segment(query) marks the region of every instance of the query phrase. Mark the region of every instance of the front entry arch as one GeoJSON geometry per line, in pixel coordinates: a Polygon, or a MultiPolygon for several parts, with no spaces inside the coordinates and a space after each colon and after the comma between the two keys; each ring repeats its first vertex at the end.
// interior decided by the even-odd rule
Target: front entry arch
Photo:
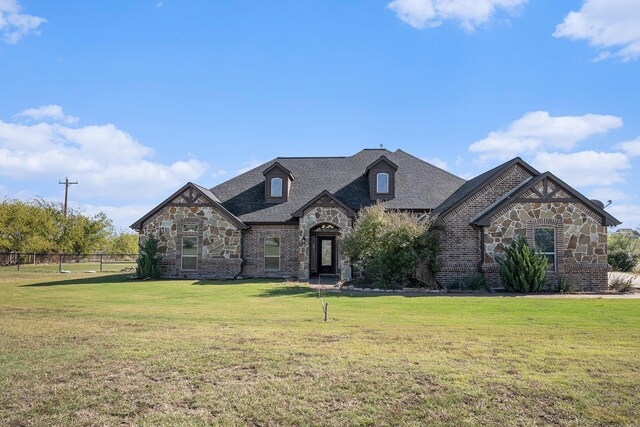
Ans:
{"type": "MultiPolygon", "coordinates": [[[[349,280],[351,276],[350,258],[341,252],[341,239],[349,235],[352,229],[352,212],[340,206],[314,206],[303,209],[299,221],[300,236],[299,279],[305,279],[318,274],[317,265],[317,251],[318,247],[317,236],[326,235],[330,237],[335,235],[335,273],[343,280],[349,280]]],[[[328,192],[323,192],[317,202],[322,205],[329,204],[338,204],[328,192]]]]}
{"type": "Polygon", "coordinates": [[[311,275],[330,274],[335,275],[338,271],[338,237],[340,233],[340,229],[336,225],[328,223],[324,223],[313,227],[310,231],[310,243],[309,270],[311,275]]]}

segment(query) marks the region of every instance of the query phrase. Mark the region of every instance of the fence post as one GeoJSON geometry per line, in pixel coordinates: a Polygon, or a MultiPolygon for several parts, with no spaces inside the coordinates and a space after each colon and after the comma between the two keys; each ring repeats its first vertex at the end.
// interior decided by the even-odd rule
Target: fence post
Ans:
{"type": "Polygon", "coordinates": [[[64,255],[60,254],[59,255],[59,273],[63,272],[62,271],[62,256],[64,255]]]}
{"type": "Polygon", "coordinates": [[[104,271],[103,270],[103,254],[100,254],[100,272],[104,271]]]}
{"type": "Polygon", "coordinates": [[[19,272],[20,268],[20,254],[18,251],[17,256],[17,269],[19,272]]]}

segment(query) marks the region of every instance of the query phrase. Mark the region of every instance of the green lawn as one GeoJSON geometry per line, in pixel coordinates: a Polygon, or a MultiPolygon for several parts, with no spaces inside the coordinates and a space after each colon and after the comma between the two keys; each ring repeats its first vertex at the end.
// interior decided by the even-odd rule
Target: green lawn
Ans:
{"type": "MultiPolygon", "coordinates": [[[[35,273],[58,273],[60,266],[57,262],[54,264],[21,264],[18,269],[18,265],[0,266],[0,278],[16,272],[35,273]]],[[[100,262],[62,262],[62,270],[73,272],[80,272],[93,271],[98,272],[100,269],[100,262]]],[[[103,272],[119,272],[126,268],[135,268],[137,264],[134,260],[133,262],[103,263],[103,272]]]]}
{"type": "Polygon", "coordinates": [[[635,425],[640,418],[640,300],[588,299],[530,299],[507,297],[428,297],[328,295],[329,306],[329,321],[324,323],[320,299],[304,284],[241,281],[220,283],[187,281],[123,282],[125,275],[55,275],[0,272],[0,425],[202,425],[206,424],[305,425],[549,425],[635,425]]]}

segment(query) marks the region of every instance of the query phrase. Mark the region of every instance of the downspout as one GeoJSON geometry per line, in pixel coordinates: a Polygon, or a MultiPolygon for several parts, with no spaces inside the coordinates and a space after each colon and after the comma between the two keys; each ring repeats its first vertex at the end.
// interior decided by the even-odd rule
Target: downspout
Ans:
{"type": "Polygon", "coordinates": [[[245,251],[244,252],[245,242],[245,231],[247,230],[240,230],[241,234],[241,251],[240,255],[241,261],[241,269],[239,273],[233,278],[236,279],[240,276],[242,276],[243,270],[245,263],[245,259],[244,255],[245,251]]]}
{"type": "Polygon", "coordinates": [[[484,239],[485,241],[484,227],[481,226],[479,229],[480,231],[480,259],[479,270],[481,273],[481,267],[485,262],[484,239]]]}

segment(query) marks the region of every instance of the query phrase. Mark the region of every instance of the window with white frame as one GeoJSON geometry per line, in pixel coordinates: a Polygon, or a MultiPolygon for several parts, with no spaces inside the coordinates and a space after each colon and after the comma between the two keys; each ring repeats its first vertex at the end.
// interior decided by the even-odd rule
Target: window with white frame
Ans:
{"type": "Polygon", "coordinates": [[[282,191],[283,191],[282,187],[283,187],[281,178],[272,178],[271,181],[271,197],[282,197],[282,191]]]}
{"type": "Polygon", "coordinates": [[[265,271],[276,271],[280,270],[280,237],[266,237],[264,243],[265,271]]]}
{"type": "Polygon", "coordinates": [[[389,191],[389,174],[387,173],[378,173],[377,176],[377,181],[376,192],[379,193],[388,193],[389,191]]]}
{"type": "Polygon", "coordinates": [[[555,235],[555,229],[550,227],[540,227],[534,229],[535,249],[547,258],[547,265],[549,270],[555,271],[556,267],[555,235]]]}
{"type": "Polygon", "coordinates": [[[184,236],[182,239],[182,270],[197,270],[197,250],[198,238],[194,236],[184,236]]]}

